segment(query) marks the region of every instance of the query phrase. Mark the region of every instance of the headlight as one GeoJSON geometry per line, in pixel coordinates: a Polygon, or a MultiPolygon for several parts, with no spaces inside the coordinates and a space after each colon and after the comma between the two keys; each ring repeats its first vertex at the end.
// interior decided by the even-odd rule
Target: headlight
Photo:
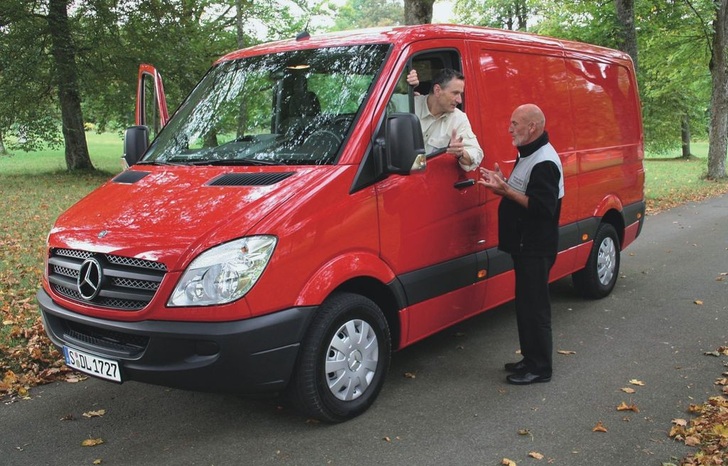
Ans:
{"type": "Polygon", "coordinates": [[[252,288],[266,267],[275,248],[278,239],[272,236],[253,236],[229,242],[209,249],[192,261],[179,281],[168,303],[169,306],[198,306],[228,303],[241,298],[252,288]]]}

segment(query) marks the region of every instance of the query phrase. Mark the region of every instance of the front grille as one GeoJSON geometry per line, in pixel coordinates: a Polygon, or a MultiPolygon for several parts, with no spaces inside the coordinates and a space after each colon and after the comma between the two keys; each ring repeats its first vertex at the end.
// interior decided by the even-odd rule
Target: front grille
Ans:
{"type": "Polygon", "coordinates": [[[67,249],[53,249],[50,254],[48,276],[53,291],[71,300],[104,308],[122,310],[140,310],[150,302],[158,288],[166,272],[166,266],[159,262],[108,254],[100,254],[87,251],[67,249]],[[90,299],[84,299],[78,285],[79,272],[87,259],[94,259],[100,266],[103,278],[100,280],[98,293],[90,299]]]}

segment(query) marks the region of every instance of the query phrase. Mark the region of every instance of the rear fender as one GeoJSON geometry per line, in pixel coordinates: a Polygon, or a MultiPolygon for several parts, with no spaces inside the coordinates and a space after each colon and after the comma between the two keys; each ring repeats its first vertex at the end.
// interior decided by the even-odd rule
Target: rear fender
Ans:
{"type": "Polygon", "coordinates": [[[620,244],[624,244],[625,236],[624,206],[619,198],[614,195],[610,195],[605,197],[600,204],[598,204],[594,212],[594,218],[601,219],[594,227],[598,227],[598,223],[609,223],[614,227],[620,240],[620,244]]]}
{"type": "Polygon", "coordinates": [[[610,194],[601,201],[596,207],[593,213],[593,217],[600,218],[604,217],[607,212],[611,210],[614,210],[618,212],[622,212],[623,206],[621,200],[615,195],[610,194]]]}

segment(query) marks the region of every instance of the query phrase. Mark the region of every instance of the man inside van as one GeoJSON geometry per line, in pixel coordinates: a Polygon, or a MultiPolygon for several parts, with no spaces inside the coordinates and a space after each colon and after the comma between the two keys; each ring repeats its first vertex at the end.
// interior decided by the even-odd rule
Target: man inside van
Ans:
{"type": "MultiPolygon", "coordinates": [[[[431,91],[426,95],[414,95],[414,111],[420,121],[424,137],[426,154],[446,147],[448,152],[456,158],[463,169],[467,171],[476,170],[483,158],[483,152],[473,131],[467,115],[457,107],[462,104],[462,98],[464,91],[464,75],[456,70],[446,68],[440,71],[433,77],[431,91]]],[[[411,86],[415,87],[420,83],[416,72],[413,68],[407,76],[407,83],[411,86]]]]}
{"type": "Polygon", "coordinates": [[[511,372],[506,378],[510,384],[523,385],[550,381],[552,376],[552,347],[551,310],[548,281],[549,273],[557,255],[559,218],[564,190],[563,170],[559,157],[549,140],[545,127],[545,117],[541,109],[532,103],[517,107],[512,115],[509,127],[513,145],[518,149],[518,158],[510,176],[506,179],[496,162],[493,171],[480,167],[482,178],[477,181],[501,197],[498,211],[499,249],[510,254],[513,260],[515,276],[515,304],[520,347],[523,358],[520,362],[504,364],[506,371],[511,372]]]}

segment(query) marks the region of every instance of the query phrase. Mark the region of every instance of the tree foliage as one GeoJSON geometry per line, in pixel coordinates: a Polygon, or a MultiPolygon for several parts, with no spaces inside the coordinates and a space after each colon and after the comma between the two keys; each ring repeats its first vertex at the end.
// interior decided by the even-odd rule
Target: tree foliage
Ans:
{"type": "Polygon", "coordinates": [[[44,52],[51,47],[46,33],[48,25],[43,16],[27,14],[27,2],[20,0],[4,0],[0,7],[0,96],[0,131],[7,147],[10,151],[22,149],[37,150],[45,144],[58,146],[62,141],[58,123],[60,119],[57,102],[57,96],[54,91],[51,61],[49,55],[44,52]]]}
{"type": "MultiPolygon", "coordinates": [[[[655,1],[650,7],[639,9],[636,20],[640,26],[639,44],[641,93],[647,143],[653,150],[665,150],[673,148],[679,141],[678,137],[682,124],[682,120],[686,119],[693,135],[707,137],[708,119],[708,107],[710,95],[710,72],[708,67],[710,46],[705,23],[701,16],[709,11],[694,10],[700,5],[695,1],[692,8],[685,2],[655,1]]],[[[708,5],[703,1],[703,8],[708,5]]]]}
{"type": "MultiPolygon", "coordinates": [[[[666,151],[680,146],[683,123],[687,122],[693,135],[697,137],[707,137],[709,120],[710,78],[709,68],[711,32],[709,23],[713,17],[712,0],[558,0],[530,0],[526,5],[532,12],[527,19],[529,31],[549,36],[579,41],[623,50],[629,53],[637,65],[647,146],[652,151],[666,151]],[[631,37],[629,21],[633,15],[635,37],[631,37]]],[[[457,0],[458,21],[506,28],[510,17],[501,13],[513,11],[526,0],[457,0]]]]}
{"type": "Polygon", "coordinates": [[[335,8],[335,21],[332,29],[337,31],[362,28],[399,25],[403,23],[404,17],[404,11],[402,3],[395,0],[349,0],[339,7],[335,8]]]}
{"type": "Polygon", "coordinates": [[[527,31],[529,23],[533,23],[535,16],[539,15],[543,2],[539,0],[458,0],[455,5],[455,12],[461,23],[513,30],[527,31]]]}
{"type": "MultiPolygon", "coordinates": [[[[341,4],[323,0],[143,0],[1,0],[0,5],[0,91],[4,97],[0,103],[0,148],[33,150],[62,141],[61,124],[66,106],[61,104],[59,73],[64,69],[53,56],[53,35],[47,19],[51,2],[68,3],[68,44],[75,57],[66,72],[75,71],[83,116],[101,129],[123,128],[132,122],[138,63],[151,63],[163,72],[170,108],[174,109],[215,59],[229,50],[283,37],[289,37],[304,29],[342,29],[399,24],[431,23],[434,0],[404,0],[404,10],[398,0],[348,0],[341,4]]],[[[687,126],[695,137],[710,137],[716,174],[721,177],[722,132],[716,130],[724,117],[713,113],[728,92],[719,68],[709,66],[725,62],[719,27],[726,0],[454,0],[457,22],[523,30],[626,50],[638,66],[647,146],[653,150],[666,150],[679,146],[681,133],[687,126]]]]}
{"type": "MultiPolygon", "coordinates": [[[[137,69],[141,62],[151,63],[163,72],[171,110],[177,106],[216,58],[235,48],[294,34],[303,29],[314,11],[305,0],[266,0],[259,2],[244,0],[91,0],[73,3],[65,10],[68,15],[67,38],[58,42],[74,55],[65,55],[60,65],[53,55],[53,35],[59,28],[49,26],[48,19],[55,21],[60,13],[49,14],[51,2],[67,4],[68,0],[3,0],[0,7],[0,92],[8,98],[0,103],[0,134],[14,136],[3,138],[11,149],[35,150],[46,144],[61,143],[61,120],[69,105],[60,101],[61,91],[59,78],[62,72],[76,77],[81,108],[68,111],[67,118],[91,121],[100,129],[122,128],[132,123],[135,102],[137,69]]],[[[75,151],[83,150],[64,133],[65,146],[75,151]]]]}

